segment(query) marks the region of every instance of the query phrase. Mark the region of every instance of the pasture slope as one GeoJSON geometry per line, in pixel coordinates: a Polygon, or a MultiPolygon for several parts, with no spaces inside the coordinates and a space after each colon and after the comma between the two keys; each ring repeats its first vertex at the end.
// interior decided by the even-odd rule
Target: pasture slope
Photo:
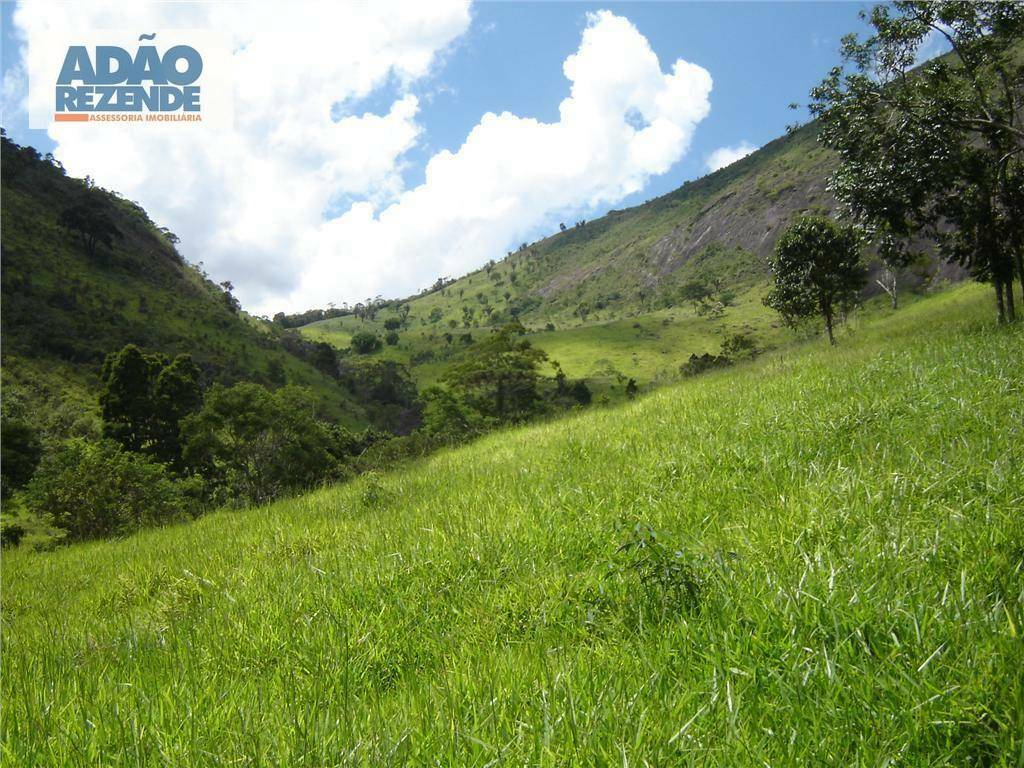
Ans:
{"type": "Polygon", "coordinates": [[[212,514],[193,523],[45,553],[15,552],[3,555],[2,761],[5,766],[762,765],[1021,765],[1024,760],[1024,365],[1022,328],[995,327],[987,289],[964,285],[854,329],[837,350],[818,340],[739,368],[699,377],[626,405],[496,434],[388,475],[371,476],[262,508],[212,514]]]}

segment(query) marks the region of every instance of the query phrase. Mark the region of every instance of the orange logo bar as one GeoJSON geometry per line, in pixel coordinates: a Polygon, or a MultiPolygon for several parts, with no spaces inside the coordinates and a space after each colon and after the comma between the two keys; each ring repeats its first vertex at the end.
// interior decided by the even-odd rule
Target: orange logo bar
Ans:
{"type": "Polygon", "coordinates": [[[55,122],[87,122],[89,119],[89,115],[84,113],[55,113],[54,118],[55,122]]]}

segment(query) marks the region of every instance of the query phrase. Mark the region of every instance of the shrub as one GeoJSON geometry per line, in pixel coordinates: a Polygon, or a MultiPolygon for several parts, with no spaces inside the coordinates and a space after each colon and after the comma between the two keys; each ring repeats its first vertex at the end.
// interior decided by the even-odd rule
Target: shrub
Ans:
{"type": "Polygon", "coordinates": [[[680,373],[685,376],[692,376],[697,375],[706,371],[729,366],[733,363],[727,356],[721,355],[712,355],[709,353],[703,353],[702,355],[692,354],[687,362],[683,363],[680,368],[680,373]]]}
{"type": "Polygon", "coordinates": [[[592,400],[592,394],[585,381],[581,379],[575,381],[569,386],[568,391],[569,395],[580,405],[589,405],[592,400]]]}
{"type": "Polygon", "coordinates": [[[369,331],[362,331],[354,334],[350,342],[351,349],[358,354],[370,354],[379,350],[382,346],[382,342],[379,336],[369,331]]]}
{"type": "Polygon", "coordinates": [[[392,346],[396,345],[399,340],[399,335],[396,331],[392,330],[386,333],[385,337],[385,341],[387,345],[392,346]]]}
{"type": "Polygon", "coordinates": [[[643,607],[652,611],[659,618],[663,619],[680,612],[693,612],[699,609],[704,585],[703,570],[699,560],[689,555],[682,546],[675,546],[666,534],[641,521],[630,525],[621,523],[618,527],[625,534],[623,543],[616,549],[617,560],[613,564],[612,573],[622,578],[631,574],[639,580],[640,594],[646,603],[643,607]]]}
{"type": "Polygon", "coordinates": [[[721,354],[733,361],[748,359],[756,356],[759,351],[754,338],[744,333],[735,333],[726,338],[722,345],[722,349],[721,354]]]}
{"type": "Polygon", "coordinates": [[[26,533],[25,529],[22,525],[15,523],[2,523],[0,526],[0,548],[15,547],[20,543],[26,533]]]}
{"type": "Polygon", "coordinates": [[[189,493],[193,484],[173,480],[163,466],[142,455],[125,451],[112,441],[93,443],[73,438],[45,457],[26,489],[26,501],[33,511],[49,518],[55,526],[65,531],[70,541],[126,534],[145,527],[186,517],[190,510],[189,493]]]}
{"type": "Polygon", "coordinates": [[[453,392],[440,386],[432,386],[423,391],[423,421],[422,430],[433,439],[441,443],[454,444],[470,438],[485,431],[488,425],[483,417],[473,409],[465,406],[453,392]]]}
{"type": "Polygon", "coordinates": [[[24,486],[31,478],[42,456],[42,446],[36,431],[28,424],[22,421],[5,419],[0,428],[0,486],[2,498],[7,499],[13,491],[24,486]]]}

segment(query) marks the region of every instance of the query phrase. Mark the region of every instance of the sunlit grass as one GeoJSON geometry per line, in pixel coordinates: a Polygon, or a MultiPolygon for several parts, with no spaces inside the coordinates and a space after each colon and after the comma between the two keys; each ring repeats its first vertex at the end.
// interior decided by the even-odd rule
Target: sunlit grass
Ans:
{"type": "Polygon", "coordinates": [[[403,472],[369,477],[260,509],[213,514],[193,524],[47,553],[5,552],[3,560],[3,765],[723,765],[1020,765],[1024,759],[1024,449],[1024,365],[1021,330],[995,327],[986,290],[968,285],[856,329],[834,351],[821,342],[659,391],[625,407],[594,410],[554,423],[494,434],[466,448],[442,452],[403,472]],[[662,532],[665,556],[700,584],[694,604],[672,600],[671,581],[643,580],[629,543],[638,522],[662,532]]]}

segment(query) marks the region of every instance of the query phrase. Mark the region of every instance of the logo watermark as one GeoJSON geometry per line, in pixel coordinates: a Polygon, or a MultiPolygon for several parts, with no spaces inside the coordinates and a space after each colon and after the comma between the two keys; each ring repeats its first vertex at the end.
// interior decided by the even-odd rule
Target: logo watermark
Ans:
{"type": "Polygon", "coordinates": [[[56,64],[51,80],[48,72],[29,79],[31,127],[47,128],[52,123],[118,123],[125,124],[166,123],[230,125],[232,115],[231,56],[227,39],[205,30],[179,30],[132,33],[124,31],[99,30],[74,36],[80,39],[53,44],[54,53],[63,48],[58,58],[48,59],[56,64]]]}

